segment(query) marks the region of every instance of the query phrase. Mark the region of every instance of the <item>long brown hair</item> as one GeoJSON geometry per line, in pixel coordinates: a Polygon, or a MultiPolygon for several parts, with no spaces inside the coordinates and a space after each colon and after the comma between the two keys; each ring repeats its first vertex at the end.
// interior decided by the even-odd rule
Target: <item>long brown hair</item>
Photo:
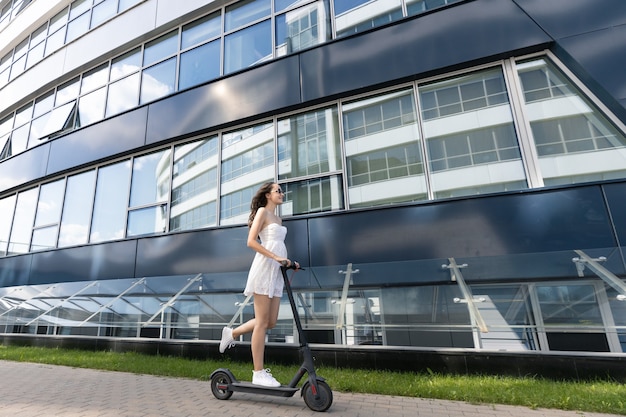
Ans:
{"type": "Polygon", "coordinates": [[[275,182],[267,182],[262,185],[256,193],[252,199],[250,207],[251,211],[248,221],[248,226],[251,227],[254,219],[259,208],[267,206],[267,199],[266,194],[271,192],[275,182]]]}

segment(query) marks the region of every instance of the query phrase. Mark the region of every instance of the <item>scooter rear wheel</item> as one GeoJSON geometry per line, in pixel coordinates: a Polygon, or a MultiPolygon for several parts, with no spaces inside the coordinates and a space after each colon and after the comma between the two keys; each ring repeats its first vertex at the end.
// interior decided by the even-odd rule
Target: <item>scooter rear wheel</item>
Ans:
{"type": "Polygon", "coordinates": [[[311,410],[321,412],[326,411],[332,405],[333,399],[332,390],[326,382],[317,380],[319,398],[316,400],[312,384],[308,381],[302,386],[302,395],[306,404],[311,410]]]}
{"type": "Polygon", "coordinates": [[[234,393],[227,388],[232,382],[230,376],[225,372],[220,371],[215,373],[212,377],[211,382],[211,390],[216,399],[223,400],[228,400],[232,395],[234,393]]]}

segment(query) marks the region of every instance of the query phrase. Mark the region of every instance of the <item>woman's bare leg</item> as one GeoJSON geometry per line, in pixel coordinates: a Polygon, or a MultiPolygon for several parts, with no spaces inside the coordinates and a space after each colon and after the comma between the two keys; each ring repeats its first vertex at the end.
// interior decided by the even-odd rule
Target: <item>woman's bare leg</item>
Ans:
{"type": "Polygon", "coordinates": [[[264,358],[265,340],[267,329],[274,327],[278,316],[278,312],[280,305],[280,298],[276,297],[270,298],[266,295],[254,294],[254,304],[255,316],[252,334],[251,345],[254,369],[256,371],[264,369],[264,358]]]}

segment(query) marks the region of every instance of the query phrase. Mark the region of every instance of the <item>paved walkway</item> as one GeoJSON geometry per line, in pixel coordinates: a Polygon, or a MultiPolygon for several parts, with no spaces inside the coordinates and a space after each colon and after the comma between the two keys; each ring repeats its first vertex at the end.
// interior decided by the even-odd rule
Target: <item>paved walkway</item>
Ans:
{"type": "MultiPolygon", "coordinates": [[[[204,416],[233,417],[283,416],[287,417],[324,416],[307,408],[299,393],[290,398],[286,398],[236,393],[227,401],[221,401],[214,398],[210,390],[210,382],[73,368],[69,367],[0,361],[0,416],[5,417],[196,417],[204,416]]],[[[450,401],[373,395],[351,394],[334,392],[334,402],[326,414],[344,417],[406,417],[411,416],[476,417],[608,417],[608,414],[573,412],[495,405],[480,405],[450,401]]]]}

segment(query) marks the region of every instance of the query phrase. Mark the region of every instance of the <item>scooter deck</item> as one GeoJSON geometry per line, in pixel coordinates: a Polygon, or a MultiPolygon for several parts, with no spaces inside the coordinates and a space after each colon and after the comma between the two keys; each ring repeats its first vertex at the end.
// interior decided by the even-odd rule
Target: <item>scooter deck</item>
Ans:
{"type": "Polygon", "coordinates": [[[284,397],[291,397],[300,389],[296,387],[291,387],[284,385],[277,387],[266,387],[252,384],[251,382],[239,381],[228,384],[228,390],[235,392],[244,392],[256,394],[260,394],[284,397]]]}

